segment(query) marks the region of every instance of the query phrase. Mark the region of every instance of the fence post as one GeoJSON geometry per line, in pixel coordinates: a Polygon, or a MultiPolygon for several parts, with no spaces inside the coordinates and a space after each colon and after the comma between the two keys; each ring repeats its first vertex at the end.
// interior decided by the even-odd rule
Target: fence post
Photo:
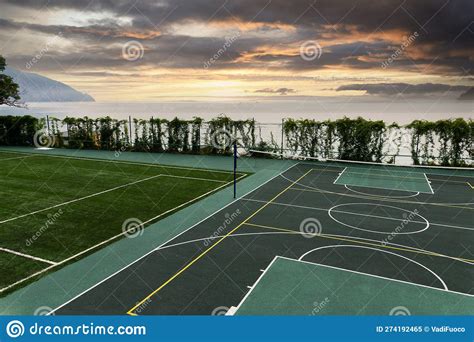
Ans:
{"type": "Polygon", "coordinates": [[[51,135],[50,127],[49,116],[50,115],[46,115],[47,126],[48,134],[49,135],[51,135]]]}

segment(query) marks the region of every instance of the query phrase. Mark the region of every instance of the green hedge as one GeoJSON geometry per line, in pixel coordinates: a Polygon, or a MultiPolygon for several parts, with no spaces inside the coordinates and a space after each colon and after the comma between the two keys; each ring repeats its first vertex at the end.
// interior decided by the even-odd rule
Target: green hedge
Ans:
{"type": "MultiPolygon", "coordinates": [[[[393,162],[400,153],[402,142],[408,142],[413,164],[462,166],[469,165],[473,157],[474,121],[460,118],[449,120],[428,121],[416,120],[408,125],[401,127],[394,123],[389,125],[382,121],[367,120],[360,117],[355,119],[345,117],[337,120],[285,119],[282,130],[284,140],[283,149],[286,154],[317,158],[332,158],[348,160],[379,162],[393,162]]],[[[273,133],[267,138],[256,137],[256,120],[233,120],[226,116],[222,115],[206,122],[201,118],[196,117],[191,120],[151,118],[150,119],[118,120],[108,116],[95,119],[87,117],[80,118],[68,117],[62,120],[49,118],[49,133],[54,136],[54,147],[63,147],[81,149],[208,154],[228,154],[232,153],[231,140],[236,140],[241,147],[266,152],[280,153],[282,146],[275,141],[273,133]]],[[[0,145],[34,146],[35,132],[45,128],[45,120],[27,116],[0,116],[0,145]]]]}

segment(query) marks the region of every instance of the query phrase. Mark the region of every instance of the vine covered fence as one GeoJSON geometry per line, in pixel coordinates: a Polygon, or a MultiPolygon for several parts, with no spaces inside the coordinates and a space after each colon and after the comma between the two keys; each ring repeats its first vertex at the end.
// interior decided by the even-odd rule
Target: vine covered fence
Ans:
{"type": "Polygon", "coordinates": [[[405,156],[410,158],[414,165],[472,166],[474,134],[474,120],[460,118],[448,120],[428,121],[416,120],[405,126],[360,118],[353,119],[345,117],[337,120],[286,119],[280,124],[263,124],[252,120],[233,120],[226,116],[222,115],[208,121],[196,117],[191,120],[183,120],[176,118],[169,120],[160,118],[119,120],[108,116],[99,118],[84,118],[67,117],[61,120],[53,117],[39,118],[28,116],[0,116],[0,145],[21,146],[30,146],[46,144],[50,147],[80,149],[203,154],[230,154],[232,149],[231,143],[236,140],[243,154],[251,150],[254,156],[298,158],[337,159],[373,162],[395,163],[397,158],[405,156]]]}

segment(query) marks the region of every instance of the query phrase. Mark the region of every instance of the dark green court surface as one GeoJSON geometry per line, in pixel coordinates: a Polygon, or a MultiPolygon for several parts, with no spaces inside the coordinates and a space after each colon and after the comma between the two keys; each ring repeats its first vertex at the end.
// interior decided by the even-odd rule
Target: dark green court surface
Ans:
{"type": "MultiPolygon", "coordinates": [[[[371,276],[358,277],[356,282],[349,280],[346,288],[352,288],[352,296],[360,299],[341,298],[341,305],[320,313],[347,314],[346,309],[336,309],[351,307],[351,313],[384,312],[389,305],[407,307],[410,311],[436,314],[440,312],[437,308],[425,306],[425,300],[410,297],[409,303],[397,293],[389,302],[375,292],[369,301],[364,291],[372,286],[374,276],[393,280],[384,283],[391,284],[396,281],[412,284],[413,288],[434,289],[440,298],[457,291],[465,298],[474,295],[473,213],[474,191],[471,186],[474,174],[469,170],[446,170],[405,168],[381,166],[356,166],[364,172],[386,174],[387,169],[397,173],[407,172],[426,177],[434,192],[424,193],[418,188],[411,191],[337,184],[336,180],[347,166],[342,163],[305,162],[297,164],[198,223],[166,243],[157,246],[154,250],[57,308],[55,314],[128,314],[132,315],[169,314],[221,314],[238,305],[274,258],[279,256],[366,274],[371,276]]],[[[326,298],[312,298],[300,288],[301,293],[295,294],[305,309],[326,298]]],[[[326,290],[334,294],[338,287],[331,282],[326,290]]],[[[450,302],[450,296],[439,300],[450,302]]],[[[279,314],[293,313],[282,310],[279,314]]]]}
{"type": "Polygon", "coordinates": [[[474,296],[447,291],[389,279],[328,266],[280,257],[275,258],[236,309],[235,315],[338,315],[342,313],[349,315],[470,315],[474,312],[474,296]]]}

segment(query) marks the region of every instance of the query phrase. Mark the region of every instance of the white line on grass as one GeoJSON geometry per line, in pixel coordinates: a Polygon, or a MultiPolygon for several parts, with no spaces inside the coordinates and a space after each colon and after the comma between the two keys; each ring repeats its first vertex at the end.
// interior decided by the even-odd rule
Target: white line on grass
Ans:
{"type": "MultiPolygon", "coordinates": [[[[30,279],[35,277],[60,265],[64,264],[81,256],[97,248],[133,231],[135,231],[135,227],[132,228],[114,236],[74,255],[55,264],[37,272],[16,282],[5,287],[0,289],[0,293],[1,293],[30,279]]],[[[146,221],[142,223],[144,225],[149,222],[178,209],[193,202],[214,192],[233,183],[233,181],[230,181],[193,199],[182,204],[158,215],[153,218],[146,221]]],[[[132,264],[138,261],[145,256],[149,254],[154,251],[150,251],[150,252],[140,258],[136,260],[119,271],[110,276],[111,277],[122,270],[126,268],[132,264]]],[[[94,286],[80,294],[81,295],[109,278],[109,277],[94,285],[94,286]]],[[[248,175],[244,174],[236,179],[239,180],[247,176],[248,175]]],[[[174,237],[168,241],[170,241],[176,237],[174,237]]],[[[51,313],[58,309],[59,307],[54,310],[51,313]]],[[[63,306],[68,303],[67,301],[63,306]]],[[[189,229],[193,227],[187,228],[189,229]]]]}
{"type": "Polygon", "coordinates": [[[0,158],[0,162],[2,161],[13,160],[18,159],[22,159],[32,157],[34,157],[34,155],[29,155],[25,156],[21,156],[6,158],[0,158]]]}
{"type": "MultiPolygon", "coordinates": [[[[280,173],[269,179],[255,188],[249,191],[236,199],[235,199],[216,211],[212,213],[196,223],[192,225],[180,233],[172,237],[154,249],[153,249],[135,260],[122,268],[113,273],[97,283],[80,293],[64,303],[52,310],[49,314],[52,314],[56,311],[93,289],[121,272],[154,252],[161,247],[177,238],[186,232],[197,226],[214,215],[228,207],[237,202],[241,199],[269,182],[279,176],[286,172],[299,164],[294,164],[289,167],[280,173]]],[[[247,175],[243,175],[239,179],[244,177],[247,175]]],[[[4,290],[0,289],[0,293],[4,290]]]]}
{"type": "MultiPolygon", "coordinates": [[[[41,156],[57,158],[68,159],[81,160],[101,162],[113,163],[135,165],[153,167],[188,170],[201,171],[220,173],[232,174],[232,171],[215,170],[211,169],[193,168],[170,165],[153,163],[156,161],[149,163],[143,163],[130,161],[126,161],[105,159],[95,158],[81,157],[65,156],[42,153],[19,152],[15,151],[15,153],[22,154],[26,154],[32,156],[41,156]]],[[[0,150],[0,152],[9,152],[4,150],[0,150]]],[[[237,173],[241,175],[243,173],[237,173]]]]}
{"type": "Polygon", "coordinates": [[[79,198],[71,200],[55,205],[45,208],[41,209],[25,214],[15,217],[0,221],[0,224],[2,224],[32,215],[36,214],[56,208],[66,205],[70,204],[90,198],[100,195],[126,187],[156,178],[162,176],[161,174],[139,180],[129,183],[112,188],[92,194],[79,198]]]}
{"type": "Polygon", "coordinates": [[[9,249],[0,247],[0,251],[1,251],[19,256],[30,259],[38,261],[52,265],[57,265],[57,263],[52,261],[37,257],[27,254],[19,252],[9,249]]]}
{"type": "Polygon", "coordinates": [[[446,290],[441,288],[424,285],[416,283],[409,282],[397,279],[385,277],[367,273],[341,268],[333,266],[306,261],[293,259],[291,258],[280,256],[275,257],[287,260],[314,265],[328,268],[335,269],[347,272],[354,273],[366,276],[371,277],[402,283],[420,287],[451,293],[462,295],[470,297],[474,297],[474,294],[469,294],[461,292],[450,290],[446,290]]]}

